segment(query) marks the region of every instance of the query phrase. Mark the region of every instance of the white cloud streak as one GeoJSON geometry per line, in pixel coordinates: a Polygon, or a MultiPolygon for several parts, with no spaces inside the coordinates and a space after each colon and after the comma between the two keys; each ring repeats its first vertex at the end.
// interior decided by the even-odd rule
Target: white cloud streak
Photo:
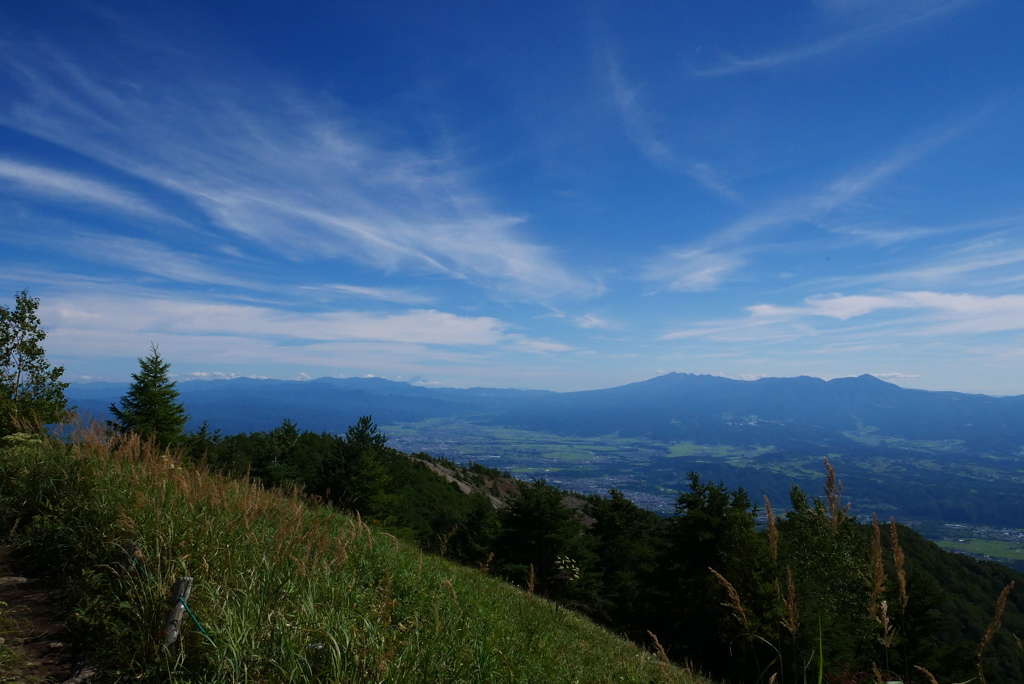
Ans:
{"type": "Polygon", "coordinates": [[[640,103],[640,86],[631,86],[624,76],[620,63],[609,54],[607,76],[615,102],[621,117],[626,134],[648,160],[656,165],[679,170],[704,187],[722,197],[735,202],[741,202],[739,195],[722,180],[714,167],[707,163],[688,160],[680,161],[667,144],[657,137],[651,114],[640,103]]]}
{"type": "Polygon", "coordinates": [[[879,280],[900,278],[898,279],[928,282],[948,282],[953,278],[982,271],[993,273],[1000,268],[1024,263],[1024,247],[1007,243],[1001,240],[993,240],[980,244],[970,245],[957,250],[935,263],[890,274],[880,274],[879,280]]]}
{"type": "Polygon", "coordinates": [[[927,291],[898,291],[884,294],[858,295],[832,295],[809,297],[796,307],[762,304],[746,307],[747,317],[707,321],[666,333],[658,339],[665,341],[706,339],[759,345],[794,342],[801,339],[822,336],[841,338],[842,344],[878,351],[900,339],[937,339],[943,336],[985,335],[1024,330],[1024,295],[1013,294],[993,296],[927,291]]]}
{"type": "Polygon", "coordinates": [[[576,348],[570,345],[546,339],[534,339],[519,335],[510,335],[509,338],[514,343],[515,347],[521,351],[534,354],[544,354],[554,352],[565,352],[572,351],[576,348]]]}
{"type": "Polygon", "coordinates": [[[744,264],[745,259],[741,251],[716,251],[707,247],[668,250],[657,258],[651,261],[644,272],[647,279],[665,283],[669,290],[696,292],[715,290],[726,277],[744,264]]]}
{"type": "Polygon", "coordinates": [[[162,215],[146,201],[134,194],[122,190],[117,187],[74,174],[45,167],[28,164],[9,159],[0,158],[0,178],[24,191],[50,199],[95,205],[128,213],[157,217],[162,215]]]}
{"type": "Polygon", "coordinates": [[[580,316],[573,316],[571,319],[573,324],[579,328],[588,329],[617,329],[619,326],[611,321],[593,314],[587,314],[580,316]]]}
{"type": "Polygon", "coordinates": [[[985,333],[1024,329],[1024,295],[1011,294],[992,297],[968,294],[955,294],[925,291],[912,292],[899,292],[886,295],[856,295],[807,298],[801,307],[780,307],[772,305],[756,305],[747,308],[755,318],[777,320],[813,316],[833,318],[843,321],[885,310],[907,309],[928,311],[934,314],[928,321],[927,333],[935,334],[985,333]]]}
{"type": "Polygon", "coordinates": [[[839,235],[848,236],[880,246],[885,246],[959,232],[979,231],[1024,225],[1024,216],[1010,216],[993,219],[966,222],[957,224],[933,226],[889,226],[877,224],[844,224],[828,227],[829,232],[839,235]]]}
{"type": "Polygon", "coordinates": [[[927,2],[891,3],[859,2],[826,3],[833,9],[872,11],[875,16],[868,19],[867,24],[846,32],[800,46],[752,58],[726,57],[718,65],[702,69],[694,68],[689,71],[691,75],[699,77],[720,77],[763,70],[803,61],[855,46],[947,13],[974,0],[954,0],[941,4],[927,2]]]}
{"type": "Polygon", "coordinates": [[[818,192],[782,202],[772,207],[753,212],[695,245],[666,249],[648,262],[643,274],[646,279],[664,283],[669,290],[704,291],[715,289],[728,277],[747,262],[747,257],[754,249],[749,242],[750,238],[760,232],[801,222],[818,223],[829,215],[958,135],[967,125],[960,124],[919,143],[902,147],[881,162],[867,168],[845,174],[818,192]]]}
{"type": "Polygon", "coordinates": [[[325,289],[336,292],[349,297],[369,299],[401,304],[425,304],[430,302],[431,298],[416,293],[394,288],[357,286],[342,284],[329,284],[317,289],[325,289]]]}
{"type": "Polygon", "coordinates": [[[673,156],[668,147],[655,136],[649,116],[639,103],[639,86],[631,86],[626,80],[618,60],[608,57],[608,78],[616,104],[622,118],[627,135],[651,161],[658,163],[670,161],[673,156]]]}
{"type": "Polygon", "coordinates": [[[78,233],[55,238],[52,242],[55,246],[76,256],[100,262],[114,263],[136,271],[169,280],[184,283],[224,285],[249,289],[263,289],[267,287],[246,279],[233,277],[216,268],[200,255],[172,250],[161,244],[146,240],[112,235],[89,233],[78,233]]]}
{"type": "MultiPolygon", "coordinates": [[[[181,79],[160,83],[160,91],[119,85],[131,81],[130,74],[96,74],[84,72],[72,60],[37,45],[0,45],[0,59],[23,86],[28,96],[0,113],[0,123],[65,147],[184,196],[203,210],[218,227],[259,243],[294,261],[348,258],[391,272],[399,270],[433,272],[500,289],[520,298],[587,297],[601,293],[599,283],[570,274],[547,248],[530,242],[520,235],[524,218],[494,210],[472,188],[454,160],[374,142],[351,121],[275,87],[260,83],[258,104],[248,104],[231,87],[193,75],[186,64],[180,64],[181,79]]],[[[103,187],[71,186],[65,178],[62,185],[101,198],[103,187]]],[[[129,206],[128,195],[107,192],[106,203],[129,206]]],[[[53,174],[36,179],[36,187],[59,184],[53,174]]]]}
{"type": "MultiPolygon", "coordinates": [[[[828,284],[840,288],[884,283],[894,289],[940,285],[949,288],[954,282],[974,288],[1018,282],[1024,280],[1019,267],[1024,261],[1024,248],[1017,231],[1009,230],[987,235],[942,251],[936,250],[919,260],[917,265],[860,276],[830,278],[816,281],[817,285],[828,284]]],[[[982,229],[991,225],[1007,225],[1004,220],[963,224],[969,228],[976,226],[982,229]]],[[[1015,223],[1020,224],[1020,219],[1014,219],[1015,223]]]]}
{"type": "Polygon", "coordinates": [[[415,308],[396,313],[349,310],[283,311],[256,303],[220,302],[185,296],[174,298],[152,294],[140,288],[100,283],[81,283],[77,290],[49,291],[42,299],[40,314],[48,329],[48,348],[53,354],[92,357],[133,356],[151,342],[166,343],[177,359],[201,363],[309,364],[323,367],[401,370],[422,372],[439,364],[482,369],[524,354],[547,355],[573,351],[577,348],[550,339],[539,339],[514,331],[504,322],[493,317],[459,315],[434,309],[415,308]]]}
{"type": "Polygon", "coordinates": [[[265,307],[234,304],[157,298],[102,296],[93,295],[78,297],[51,297],[46,308],[52,326],[65,332],[71,330],[84,333],[90,331],[179,335],[254,337],[291,343],[352,341],[356,340],[456,346],[492,346],[505,339],[503,322],[489,317],[465,317],[435,310],[412,310],[397,314],[383,314],[353,311],[337,311],[322,313],[285,312],[265,307]]]}

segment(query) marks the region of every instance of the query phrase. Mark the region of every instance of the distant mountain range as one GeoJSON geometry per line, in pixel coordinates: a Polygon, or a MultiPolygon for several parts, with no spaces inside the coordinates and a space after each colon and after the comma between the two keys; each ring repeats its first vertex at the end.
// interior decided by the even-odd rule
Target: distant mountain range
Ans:
{"type": "MultiPolygon", "coordinates": [[[[177,387],[191,417],[189,427],[196,428],[207,420],[211,427],[229,433],[270,430],[287,418],[305,429],[315,431],[343,432],[361,416],[370,414],[378,424],[408,423],[433,418],[484,415],[528,405],[534,397],[557,394],[552,392],[490,389],[427,388],[378,378],[324,378],[308,381],[241,378],[222,380],[180,382],[177,387]]],[[[77,405],[80,411],[99,417],[106,415],[108,406],[119,399],[129,388],[129,383],[86,383],[72,385],[67,393],[70,402],[77,405]]]]}
{"type": "MultiPolygon", "coordinates": [[[[226,434],[270,430],[288,418],[306,431],[342,433],[362,415],[371,415],[399,449],[507,469],[522,478],[541,477],[575,491],[600,493],[617,487],[642,506],[668,514],[690,471],[748,490],[756,503],[766,494],[782,509],[794,483],[813,495],[821,492],[824,456],[831,459],[846,484],[846,492],[857,514],[897,515],[902,521],[921,521],[939,539],[947,522],[1024,528],[1024,398],[904,389],[868,375],[827,381],[809,377],[734,380],[713,376],[674,373],[610,389],[567,393],[479,388],[429,388],[377,378],[323,378],[307,381],[241,379],[181,382],[178,387],[195,429],[205,421],[226,434]]],[[[83,411],[99,417],[128,390],[128,383],[73,384],[66,394],[83,411]]]]}
{"type": "MultiPolygon", "coordinates": [[[[381,425],[412,423],[435,418],[462,419],[472,423],[582,437],[615,434],[621,437],[647,437],[662,442],[686,441],[702,444],[756,445],[844,452],[882,445],[927,446],[926,442],[940,443],[948,450],[1006,458],[1019,457],[1024,443],[1024,396],[1004,397],[906,389],[867,375],[826,381],[813,377],[776,378],[742,381],[713,376],[672,373],[644,381],[607,389],[567,393],[479,388],[429,388],[377,378],[322,378],[311,381],[239,379],[183,382],[177,385],[195,428],[204,421],[228,433],[271,429],[287,418],[308,430],[342,432],[360,416],[369,414],[381,425]]],[[[67,396],[83,411],[99,416],[128,389],[127,383],[72,384],[67,396]]]]}

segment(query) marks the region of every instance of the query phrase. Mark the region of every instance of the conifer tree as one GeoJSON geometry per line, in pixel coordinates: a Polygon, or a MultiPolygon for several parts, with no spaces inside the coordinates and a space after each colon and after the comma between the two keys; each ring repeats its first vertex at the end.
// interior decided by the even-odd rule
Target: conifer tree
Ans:
{"type": "Polygon", "coordinates": [[[500,573],[523,586],[529,584],[532,564],[532,579],[541,594],[553,596],[559,588],[555,576],[561,571],[556,562],[560,556],[571,559],[575,563],[586,565],[590,560],[591,552],[582,534],[585,528],[580,515],[563,503],[567,493],[541,479],[520,485],[519,494],[501,514],[502,531],[495,543],[495,552],[500,573]]]}
{"type": "Polygon", "coordinates": [[[41,344],[46,336],[36,312],[39,305],[39,299],[29,297],[26,290],[15,295],[15,306],[12,310],[0,305],[0,437],[19,431],[27,424],[56,422],[64,418],[67,408],[64,392],[69,383],[59,382],[64,370],[62,366],[50,367],[41,344]]]}
{"type": "Polygon", "coordinates": [[[381,513],[381,504],[388,490],[390,478],[386,464],[388,454],[386,434],[380,432],[370,416],[362,416],[355,425],[349,427],[344,440],[336,444],[332,454],[325,459],[321,467],[322,473],[318,489],[332,501],[344,508],[360,511],[363,515],[375,515],[381,513]]]}
{"type": "Polygon", "coordinates": [[[110,421],[111,427],[124,432],[134,432],[147,439],[153,439],[162,448],[182,441],[188,416],[182,403],[178,401],[179,393],[175,388],[176,382],[169,381],[168,374],[171,365],[161,358],[156,345],[151,345],[150,355],[139,359],[140,372],[132,375],[134,381],[126,394],[120,400],[120,408],[113,404],[108,408],[117,421],[110,421]]]}

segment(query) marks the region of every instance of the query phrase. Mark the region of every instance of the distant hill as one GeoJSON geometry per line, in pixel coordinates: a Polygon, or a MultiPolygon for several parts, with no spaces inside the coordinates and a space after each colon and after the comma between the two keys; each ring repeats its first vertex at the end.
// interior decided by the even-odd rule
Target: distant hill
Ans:
{"type": "MultiPolygon", "coordinates": [[[[248,379],[181,382],[178,386],[195,426],[205,421],[229,433],[270,429],[286,418],[314,431],[342,431],[361,415],[371,414],[380,425],[411,423],[434,418],[460,418],[479,424],[507,426],[559,435],[645,437],[665,441],[803,448],[813,444],[829,450],[850,451],[895,441],[946,442],[947,448],[1006,458],[1019,457],[1024,440],[1024,396],[1004,397],[905,389],[868,375],[826,381],[812,377],[777,378],[743,381],[713,376],[674,373],[610,389],[566,393],[482,388],[428,388],[377,378],[322,378],[308,382],[248,379]]],[[[104,383],[75,384],[68,391],[69,398],[82,409],[98,416],[124,393],[128,384],[104,383]]]]}
{"type": "Polygon", "coordinates": [[[529,403],[507,408],[489,420],[498,423],[560,434],[594,435],[618,432],[620,436],[648,436],[665,441],[686,440],[702,443],[782,445],[812,441],[837,447],[851,447],[850,440],[874,445],[881,437],[903,440],[958,441],[969,451],[1005,456],[1019,456],[1024,439],[1024,396],[1004,397],[906,389],[868,375],[827,381],[811,377],[765,378],[754,381],[741,381],[713,376],[672,373],[644,381],[610,389],[539,396],[529,403]]]}
{"type": "MultiPolygon", "coordinates": [[[[494,405],[488,401],[494,391],[452,390],[435,390],[376,378],[322,379],[306,382],[240,378],[229,380],[179,382],[178,388],[191,418],[189,426],[195,428],[207,420],[213,428],[229,433],[270,430],[287,418],[307,429],[317,431],[342,432],[360,416],[370,414],[381,424],[414,422],[430,418],[469,415],[494,405]]],[[[108,406],[127,391],[129,384],[90,383],[72,385],[67,394],[71,403],[97,417],[106,415],[108,406]]]]}

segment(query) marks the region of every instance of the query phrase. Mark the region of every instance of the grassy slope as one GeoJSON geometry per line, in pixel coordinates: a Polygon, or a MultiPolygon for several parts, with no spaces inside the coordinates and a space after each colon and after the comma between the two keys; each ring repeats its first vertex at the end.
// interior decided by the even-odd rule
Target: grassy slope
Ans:
{"type": "Polygon", "coordinates": [[[0,449],[0,525],[18,527],[13,539],[30,557],[67,580],[71,627],[84,639],[90,659],[106,680],[386,682],[703,682],[574,614],[479,572],[418,552],[359,521],[302,499],[186,468],[132,440],[109,447],[98,437],[85,435],[71,447],[58,442],[13,445],[0,449]],[[169,590],[176,576],[191,575],[195,582],[189,606],[210,636],[204,636],[194,623],[185,624],[183,640],[172,656],[156,656],[169,590]],[[137,562],[126,562],[124,550],[130,543],[138,547],[137,562]]]}

